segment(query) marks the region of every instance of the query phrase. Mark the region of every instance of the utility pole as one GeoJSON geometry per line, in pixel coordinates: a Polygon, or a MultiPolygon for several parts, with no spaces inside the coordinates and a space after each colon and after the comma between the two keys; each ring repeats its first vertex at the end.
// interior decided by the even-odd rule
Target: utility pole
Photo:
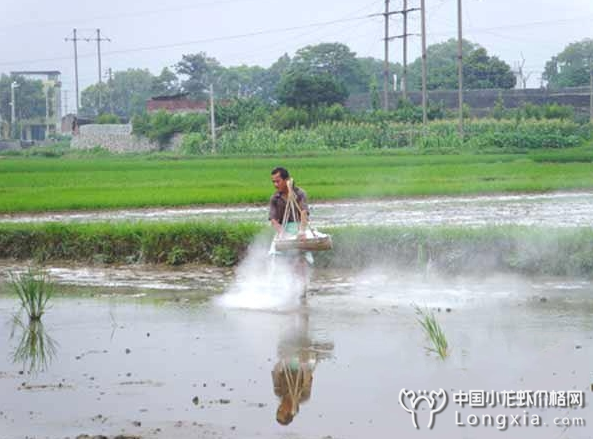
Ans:
{"type": "Polygon", "coordinates": [[[420,8],[407,8],[407,0],[403,0],[403,10],[394,12],[395,13],[401,13],[403,17],[403,31],[402,35],[395,36],[389,39],[402,38],[403,40],[403,67],[402,72],[401,85],[402,95],[403,99],[407,99],[407,37],[418,34],[409,34],[407,28],[408,30],[407,21],[407,13],[415,11],[420,11],[420,8]]]}
{"type": "Polygon", "coordinates": [[[402,94],[403,99],[406,100],[407,98],[407,35],[407,16],[408,12],[407,7],[407,0],[403,0],[403,53],[402,80],[401,84],[402,94]]]}
{"type": "MultiPolygon", "coordinates": [[[[108,38],[101,38],[101,29],[96,29],[96,38],[94,39],[97,43],[98,70],[98,113],[102,112],[101,111],[102,105],[102,79],[101,56],[101,41],[112,41],[108,38]]],[[[84,40],[88,42],[93,39],[88,38],[84,40]]]]}
{"type": "Polygon", "coordinates": [[[107,73],[108,71],[108,83],[109,101],[110,113],[114,115],[113,106],[113,95],[112,97],[113,92],[112,73],[112,69],[108,67],[107,73]]]}
{"type": "Polygon", "coordinates": [[[385,111],[389,110],[388,96],[389,94],[389,14],[389,0],[385,0],[385,9],[384,16],[385,28],[384,51],[384,74],[383,95],[384,93],[383,106],[385,111]]]}
{"type": "MultiPolygon", "coordinates": [[[[384,51],[384,66],[383,99],[383,106],[384,110],[389,110],[389,75],[390,77],[389,68],[389,42],[397,38],[404,38],[404,57],[406,57],[407,45],[406,37],[408,36],[407,31],[407,13],[412,11],[419,10],[419,8],[415,8],[407,9],[407,1],[404,0],[404,9],[397,11],[389,11],[389,0],[385,0],[385,13],[373,14],[369,16],[374,16],[383,15],[385,20],[384,51]],[[403,14],[405,25],[403,35],[389,37],[389,17],[395,14],[403,14]]],[[[405,94],[405,83],[402,87],[405,94]]],[[[405,65],[406,61],[404,61],[404,73],[406,68],[405,65]]],[[[396,85],[395,80],[393,85],[396,85]]]]}
{"type": "Polygon", "coordinates": [[[216,154],[216,130],[215,126],[214,103],[214,94],[213,85],[211,82],[210,87],[210,120],[211,124],[212,146],[212,152],[216,154]]]}
{"type": "Polygon", "coordinates": [[[463,120],[463,51],[462,28],[462,0],[457,0],[458,30],[458,83],[459,125],[459,135],[462,140],[464,135],[463,120]]]}
{"type": "Polygon", "coordinates": [[[68,114],[68,90],[64,90],[64,114],[68,114]]]}
{"type": "Polygon", "coordinates": [[[65,41],[73,41],[74,47],[75,74],[75,92],[76,96],[75,100],[76,106],[76,115],[78,115],[79,109],[79,90],[78,71],[77,48],[77,41],[80,41],[77,37],[77,30],[73,29],[73,38],[65,38],[65,41]]]}
{"type": "Polygon", "coordinates": [[[50,125],[49,121],[50,113],[49,106],[50,108],[49,93],[49,85],[44,83],[43,90],[44,90],[45,98],[45,107],[46,113],[45,120],[46,126],[45,138],[46,140],[50,132],[50,125]]]}
{"type": "Polygon", "coordinates": [[[427,68],[426,63],[427,59],[426,50],[426,34],[425,11],[426,13],[425,4],[425,0],[421,0],[421,24],[422,46],[422,100],[423,120],[423,124],[426,128],[427,118],[427,78],[427,68]]]}
{"type": "Polygon", "coordinates": [[[593,125],[593,67],[592,58],[589,58],[589,63],[590,83],[590,123],[592,123],[593,125]]]}
{"type": "MultiPolygon", "coordinates": [[[[14,138],[16,135],[16,112],[15,105],[16,107],[15,98],[15,88],[19,88],[19,84],[15,81],[14,80],[11,84],[11,125],[12,137],[14,138]]],[[[19,137],[20,139],[20,134],[19,137]]]]}

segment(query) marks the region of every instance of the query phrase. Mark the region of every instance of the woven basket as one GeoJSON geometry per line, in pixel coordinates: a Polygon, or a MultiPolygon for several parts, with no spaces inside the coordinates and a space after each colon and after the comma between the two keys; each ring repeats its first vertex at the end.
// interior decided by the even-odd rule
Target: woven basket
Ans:
{"type": "Polygon", "coordinates": [[[275,244],[276,250],[281,251],[295,250],[308,251],[324,251],[332,249],[332,241],[330,235],[324,235],[324,236],[308,238],[304,240],[298,239],[275,239],[275,244]]]}

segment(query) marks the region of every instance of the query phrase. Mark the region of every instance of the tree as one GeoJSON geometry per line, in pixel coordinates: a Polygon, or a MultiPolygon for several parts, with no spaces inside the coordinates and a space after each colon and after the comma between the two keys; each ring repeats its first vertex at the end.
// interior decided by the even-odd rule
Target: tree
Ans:
{"type": "Polygon", "coordinates": [[[570,87],[587,85],[589,82],[589,72],[593,65],[593,39],[588,38],[581,41],[569,44],[565,49],[546,63],[544,72],[541,78],[547,81],[550,88],[570,87]]]}
{"type": "Polygon", "coordinates": [[[277,101],[277,92],[282,79],[290,70],[292,62],[291,58],[285,53],[274,63],[267,69],[262,86],[261,98],[267,101],[277,101]]]}
{"type": "Polygon", "coordinates": [[[135,115],[143,113],[146,107],[146,101],[151,97],[154,77],[147,69],[129,69],[125,71],[114,71],[113,78],[107,83],[95,84],[88,87],[81,93],[81,105],[80,114],[88,116],[95,116],[105,113],[112,113],[123,118],[130,118],[135,115]],[[98,95],[100,89],[102,97],[102,106],[98,109],[98,95]]]}
{"type": "Polygon", "coordinates": [[[292,61],[291,70],[306,75],[329,75],[341,81],[349,92],[357,92],[366,91],[369,83],[368,77],[365,77],[364,73],[356,59],[356,53],[351,51],[346,45],[339,43],[322,43],[314,46],[307,46],[298,50],[295,55],[292,61]]]}
{"type": "Polygon", "coordinates": [[[169,69],[165,67],[158,76],[154,77],[152,81],[151,91],[152,96],[161,96],[174,95],[180,92],[181,87],[179,81],[178,77],[169,69]]]}
{"type": "MultiPolygon", "coordinates": [[[[384,61],[382,60],[370,57],[356,58],[356,60],[359,65],[364,77],[369,85],[373,83],[376,83],[378,91],[382,91],[384,87],[384,61]]],[[[395,90],[394,75],[401,78],[402,66],[398,63],[390,63],[389,68],[390,74],[388,80],[388,84],[389,90],[395,90]]]]}
{"type": "Polygon", "coordinates": [[[177,73],[188,78],[182,82],[183,91],[188,92],[193,99],[207,99],[210,84],[216,84],[216,91],[219,92],[218,87],[219,83],[218,79],[222,71],[222,67],[218,61],[212,57],[208,57],[205,52],[200,52],[196,54],[183,55],[181,60],[175,67],[177,73]]]}
{"type": "Polygon", "coordinates": [[[509,89],[514,87],[516,83],[516,77],[508,64],[494,56],[488,56],[486,49],[476,46],[475,50],[471,51],[465,59],[463,65],[463,81],[465,89],[474,89],[497,88],[509,89]]]}
{"type": "MultiPolygon", "coordinates": [[[[21,76],[2,74],[0,78],[0,114],[5,121],[10,121],[11,117],[11,84],[15,82],[19,85],[15,90],[15,115],[18,120],[40,117],[45,118],[46,112],[46,101],[42,81],[38,80],[28,80],[21,76]]],[[[51,116],[54,111],[50,111],[51,116]]]]}
{"type": "MultiPolygon", "coordinates": [[[[464,62],[464,89],[501,88],[511,88],[515,86],[516,80],[510,66],[496,57],[488,55],[485,48],[466,40],[462,40],[462,47],[464,62]]],[[[458,84],[457,57],[458,45],[456,39],[451,39],[445,42],[431,45],[427,49],[427,86],[428,90],[443,89],[456,89],[458,84]]],[[[421,89],[421,58],[419,57],[408,67],[410,88],[421,89]]]]}
{"type": "Polygon", "coordinates": [[[241,65],[241,66],[222,68],[217,83],[218,93],[217,97],[229,99],[230,98],[239,98],[260,97],[263,87],[265,81],[266,69],[258,66],[251,66],[241,65]]]}
{"type": "Polygon", "coordinates": [[[331,105],[337,103],[342,103],[348,98],[348,93],[342,82],[327,74],[320,74],[314,75],[297,72],[293,72],[284,76],[280,83],[278,90],[278,101],[283,104],[293,107],[306,107],[310,108],[322,105],[331,105]]]}

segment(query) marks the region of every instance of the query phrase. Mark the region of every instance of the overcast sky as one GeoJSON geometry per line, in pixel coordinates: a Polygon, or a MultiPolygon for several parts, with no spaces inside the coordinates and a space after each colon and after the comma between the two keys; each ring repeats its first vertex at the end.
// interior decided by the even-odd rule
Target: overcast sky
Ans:
{"type": "MultiPolygon", "coordinates": [[[[267,67],[285,52],[292,56],[296,50],[304,46],[324,42],[340,42],[346,44],[360,56],[383,58],[383,17],[368,17],[384,10],[384,0],[301,0],[297,1],[271,0],[104,0],[97,2],[74,0],[24,0],[12,1],[2,0],[0,7],[0,72],[8,73],[13,70],[61,70],[64,87],[72,95],[74,88],[73,44],[63,39],[72,36],[72,28],[79,28],[79,37],[96,38],[96,27],[111,41],[102,43],[102,69],[147,68],[156,75],[164,66],[172,66],[181,59],[182,54],[203,51],[216,58],[225,66],[245,64],[267,67]]],[[[537,87],[545,62],[571,42],[593,37],[593,0],[463,0],[464,37],[485,47],[489,53],[500,57],[513,67],[524,57],[526,71],[532,73],[528,85],[537,87]]],[[[440,42],[456,36],[456,0],[426,0],[428,44],[440,42]]],[[[98,80],[96,41],[79,41],[80,90],[98,80]]],[[[420,54],[420,37],[410,37],[408,60],[412,61],[420,54]]],[[[409,33],[420,33],[420,14],[412,11],[409,15],[409,33]]],[[[390,60],[401,61],[401,40],[396,40],[390,47],[390,60]]],[[[395,15],[391,21],[392,36],[401,34],[401,18],[395,15]]],[[[391,10],[400,10],[404,0],[391,0],[391,10]]],[[[408,7],[418,7],[421,0],[408,0],[408,7]]]]}

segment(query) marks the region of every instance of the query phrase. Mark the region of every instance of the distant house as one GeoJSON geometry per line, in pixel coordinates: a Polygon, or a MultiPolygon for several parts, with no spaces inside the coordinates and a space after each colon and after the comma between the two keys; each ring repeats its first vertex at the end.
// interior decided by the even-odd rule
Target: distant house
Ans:
{"type": "Polygon", "coordinates": [[[80,126],[90,124],[94,122],[91,119],[82,117],[78,117],[75,115],[70,113],[61,118],[61,132],[64,134],[70,134],[74,135],[78,134],[78,129],[80,126]]]}
{"type": "MultiPolygon", "coordinates": [[[[45,115],[24,119],[18,119],[18,125],[21,131],[17,134],[20,140],[34,141],[43,140],[56,133],[60,129],[61,111],[61,72],[56,70],[42,70],[38,71],[10,71],[11,77],[19,76],[31,80],[41,80],[43,85],[43,92],[45,96],[45,115]]],[[[18,89],[17,88],[16,99],[16,106],[20,105],[19,100],[18,89]]]]}
{"type": "Polygon", "coordinates": [[[163,110],[167,112],[184,114],[189,113],[208,113],[209,103],[208,101],[199,101],[188,99],[188,92],[174,95],[153,97],[146,102],[146,108],[148,113],[152,113],[158,111],[163,110]]]}

